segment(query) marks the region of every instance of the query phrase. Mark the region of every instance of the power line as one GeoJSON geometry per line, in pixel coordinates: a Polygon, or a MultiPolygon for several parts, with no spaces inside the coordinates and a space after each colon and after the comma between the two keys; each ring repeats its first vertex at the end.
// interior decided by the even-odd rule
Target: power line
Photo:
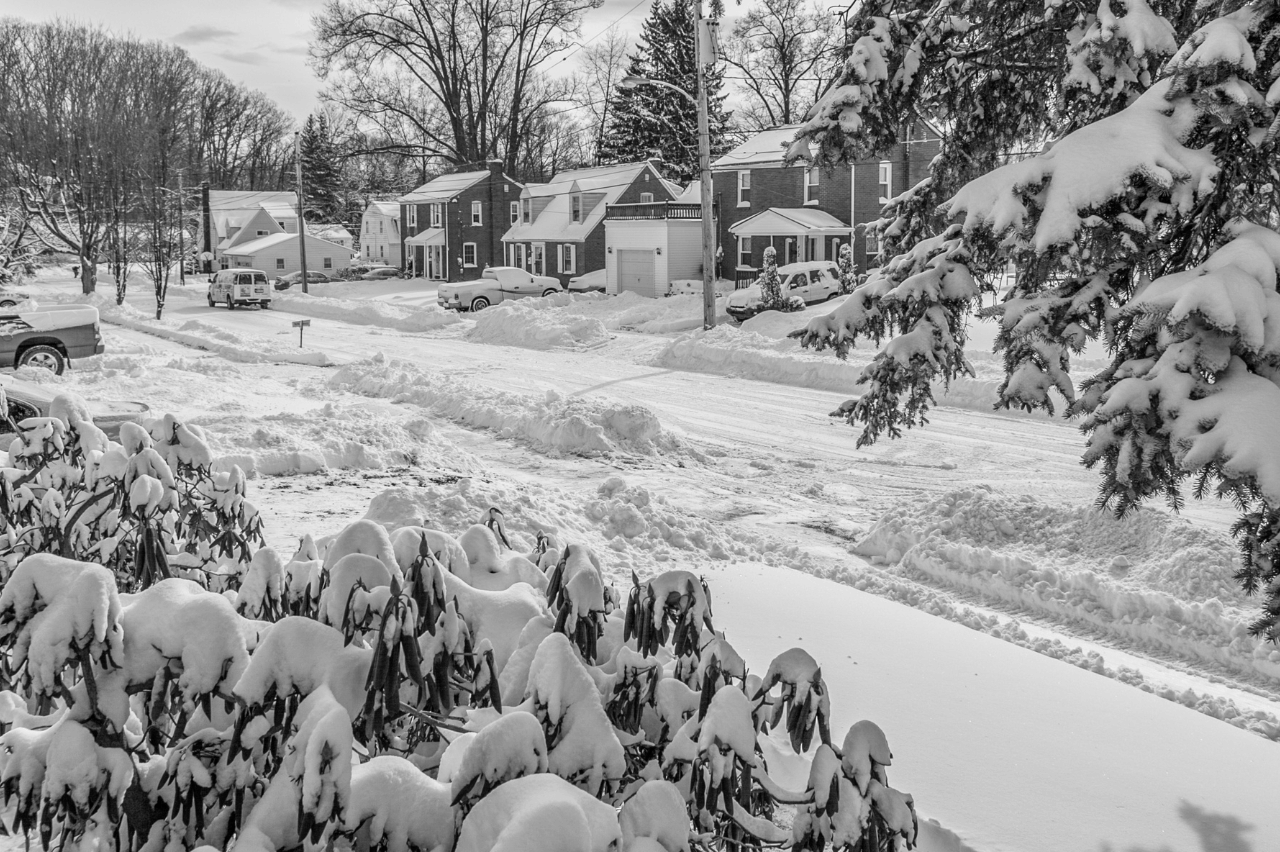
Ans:
{"type": "Polygon", "coordinates": [[[613,29],[617,24],[637,10],[641,6],[648,0],[638,0],[633,6],[607,26],[585,41],[578,44],[559,61],[564,62],[593,41],[605,33],[613,29]]]}

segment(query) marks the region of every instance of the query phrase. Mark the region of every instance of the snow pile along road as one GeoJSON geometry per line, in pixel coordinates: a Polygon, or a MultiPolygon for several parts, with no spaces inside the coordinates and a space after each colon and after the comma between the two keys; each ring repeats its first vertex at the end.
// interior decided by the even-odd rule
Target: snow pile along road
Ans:
{"type": "Polygon", "coordinates": [[[233,361],[248,363],[294,363],[315,366],[326,366],[331,363],[325,353],[259,337],[249,338],[232,331],[220,328],[198,320],[191,320],[181,324],[166,320],[156,320],[127,304],[116,305],[114,300],[102,294],[95,293],[87,296],[77,296],[73,301],[96,306],[103,321],[214,353],[233,361]]]}
{"type": "MultiPolygon", "coordinates": [[[[820,353],[802,348],[797,341],[776,335],[780,322],[773,318],[768,326],[754,326],[769,331],[765,335],[749,328],[720,325],[708,331],[696,330],[671,341],[654,359],[655,365],[679,370],[710,373],[798,387],[852,394],[859,392],[858,379],[875,354],[872,350],[854,350],[845,361],[829,353],[820,353]]],[[[975,378],[962,378],[952,381],[949,387],[939,383],[933,389],[937,405],[991,411],[997,399],[1000,380],[984,371],[975,378]]],[[[1029,415],[1012,411],[1017,416],[1046,416],[1039,413],[1029,415]]]]}
{"type": "Polygon", "coordinates": [[[981,487],[951,493],[925,503],[906,501],[883,517],[855,550],[875,563],[900,565],[908,576],[977,594],[989,600],[1016,606],[1039,616],[1081,624],[1125,644],[1149,648],[1200,664],[1221,666],[1247,678],[1280,679],[1280,650],[1247,634],[1250,615],[1245,596],[1233,580],[1236,550],[1228,537],[1156,511],[1138,511],[1122,519],[1090,507],[1052,506],[1029,496],[1006,497],[981,487]]]}
{"type": "Polygon", "coordinates": [[[278,292],[272,306],[291,313],[350,323],[381,327],[407,332],[422,332],[457,323],[460,319],[455,312],[445,310],[436,305],[399,305],[374,299],[343,299],[288,292],[278,292]]]}
{"type": "MultiPolygon", "coordinates": [[[[586,348],[604,343],[609,339],[609,333],[599,319],[568,314],[560,310],[519,301],[487,309],[476,315],[475,326],[467,335],[468,340],[475,342],[519,347],[538,350],[586,348]]],[[[565,299],[564,294],[546,299],[565,299]]]]}
{"type": "Polygon", "coordinates": [[[343,367],[330,381],[330,386],[362,395],[422,406],[430,413],[467,426],[492,430],[505,437],[523,440],[541,451],[590,456],[624,453],[651,454],[679,449],[679,440],[664,430],[653,411],[643,406],[595,398],[565,397],[553,391],[541,395],[496,391],[465,380],[427,372],[409,363],[389,360],[379,353],[372,359],[343,367]]]}

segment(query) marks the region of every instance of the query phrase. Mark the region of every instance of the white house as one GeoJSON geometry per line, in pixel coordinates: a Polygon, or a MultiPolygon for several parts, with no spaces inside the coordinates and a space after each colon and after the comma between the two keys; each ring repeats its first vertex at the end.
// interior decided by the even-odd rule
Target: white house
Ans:
{"type": "Polygon", "coordinates": [[[342,246],[351,252],[355,238],[346,227],[340,224],[328,224],[308,223],[308,233],[325,240],[342,246]]]}
{"type": "Polygon", "coordinates": [[[297,208],[297,195],[291,192],[243,191],[210,190],[209,195],[210,220],[209,225],[210,247],[216,267],[227,268],[228,264],[222,260],[227,249],[253,239],[283,232],[296,234],[298,229],[297,208]]]}
{"type": "MultiPolygon", "coordinates": [[[[262,237],[229,247],[222,256],[226,267],[245,267],[263,270],[270,276],[278,276],[301,270],[299,237],[296,233],[279,232],[262,237]]],[[[350,267],[351,249],[308,234],[305,238],[308,270],[331,274],[350,267]]]]}
{"type": "Polygon", "coordinates": [[[401,267],[400,204],[395,201],[371,201],[362,215],[360,235],[361,258],[367,262],[378,262],[397,267],[401,267]]]}

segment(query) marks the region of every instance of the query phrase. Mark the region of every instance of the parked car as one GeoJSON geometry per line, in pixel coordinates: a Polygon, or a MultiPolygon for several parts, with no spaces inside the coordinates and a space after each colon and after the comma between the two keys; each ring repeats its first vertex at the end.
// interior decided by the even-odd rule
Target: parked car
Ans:
{"type": "MultiPolygon", "coordinates": [[[[49,417],[54,400],[61,394],[58,390],[11,376],[0,374],[0,398],[6,400],[4,410],[0,410],[0,451],[6,450],[13,437],[16,424],[29,417],[49,417]]],[[[140,402],[90,402],[85,404],[95,423],[110,439],[117,439],[121,425],[125,422],[140,422],[149,412],[149,406],[140,402]]]]}
{"type": "Polygon", "coordinates": [[[400,271],[397,267],[384,266],[372,268],[358,277],[362,280],[371,281],[395,278],[400,276],[400,271]]]}
{"type": "Polygon", "coordinates": [[[12,308],[21,302],[31,298],[29,294],[23,291],[4,285],[0,285],[0,309],[12,308]]]}
{"type": "Polygon", "coordinates": [[[224,302],[228,310],[234,309],[237,305],[256,304],[265,309],[270,308],[271,290],[265,271],[247,268],[231,268],[216,272],[211,279],[207,296],[208,305],[213,308],[217,302],[224,302]]]}
{"type": "Polygon", "coordinates": [[[59,375],[63,373],[68,360],[100,354],[104,351],[97,308],[86,305],[57,305],[22,311],[7,309],[0,311],[0,367],[34,366],[47,369],[59,375]]]}
{"type": "MultiPolygon", "coordinates": [[[[806,304],[813,304],[829,300],[840,292],[839,268],[831,261],[808,261],[777,267],[783,298],[798,297],[806,304]]],[[[726,311],[734,320],[742,321],[762,311],[759,281],[745,288],[734,291],[728,298],[726,311]]]]}
{"type": "Polygon", "coordinates": [[[478,311],[501,302],[523,298],[545,296],[564,291],[559,282],[554,277],[534,275],[518,267],[490,267],[483,270],[480,280],[452,284],[442,283],[438,289],[438,303],[443,307],[464,310],[478,311]]]}
{"type": "MultiPolygon", "coordinates": [[[[275,284],[275,290],[284,290],[288,289],[302,281],[302,275],[300,270],[277,277],[275,284]]],[[[308,270],[307,275],[307,284],[322,283],[329,283],[332,279],[327,275],[316,271],[308,270]]]]}
{"type": "Polygon", "coordinates": [[[604,292],[606,288],[606,271],[601,269],[578,276],[569,279],[567,289],[571,292],[604,292]]]}

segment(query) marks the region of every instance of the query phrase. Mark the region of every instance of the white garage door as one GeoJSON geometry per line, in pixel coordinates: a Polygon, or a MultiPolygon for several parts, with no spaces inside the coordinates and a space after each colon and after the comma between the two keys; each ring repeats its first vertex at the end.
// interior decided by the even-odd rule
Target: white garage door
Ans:
{"type": "Polygon", "coordinates": [[[618,292],[633,291],[645,297],[653,298],[657,296],[654,268],[654,253],[648,250],[631,250],[619,249],[617,261],[618,265],[618,292]]]}

